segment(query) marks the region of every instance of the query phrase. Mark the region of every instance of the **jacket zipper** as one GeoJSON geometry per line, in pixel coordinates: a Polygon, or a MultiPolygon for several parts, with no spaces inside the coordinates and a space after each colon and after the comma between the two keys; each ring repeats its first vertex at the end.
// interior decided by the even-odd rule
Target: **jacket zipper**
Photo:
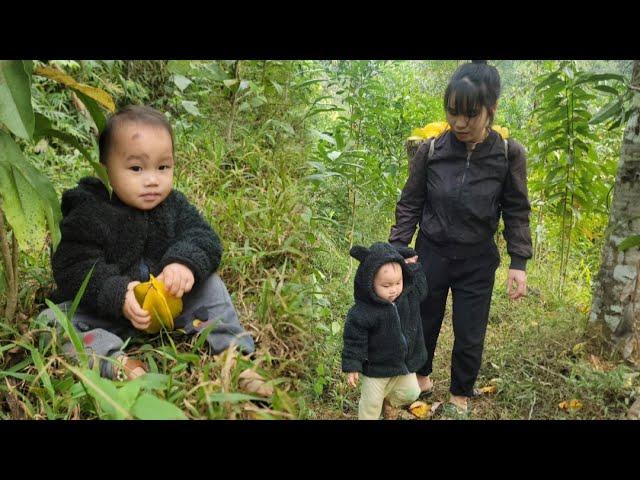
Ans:
{"type": "Polygon", "coordinates": [[[462,180],[461,182],[459,194],[459,198],[460,198],[466,175],[466,174],[469,169],[470,163],[470,159],[473,152],[473,150],[472,150],[467,153],[467,154],[465,170],[463,172],[462,180]]]}
{"type": "Polygon", "coordinates": [[[392,305],[394,309],[396,320],[397,318],[399,328],[403,342],[405,346],[406,351],[404,360],[405,366],[406,367],[408,352],[408,343],[403,331],[402,332],[402,327],[398,311],[397,306],[393,301],[392,305]]]}
{"type": "MultiPolygon", "coordinates": [[[[461,201],[462,191],[464,186],[464,182],[466,177],[466,174],[469,168],[470,164],[470,159],[473,152],[474,151],[470,151],[467,153],[466,162],[465,169],[464,169],[462,177],[457,199],[458,205],[461,201]]],[[[450,224],[453,224],[453,221],[451,219],[450,224]]]]}

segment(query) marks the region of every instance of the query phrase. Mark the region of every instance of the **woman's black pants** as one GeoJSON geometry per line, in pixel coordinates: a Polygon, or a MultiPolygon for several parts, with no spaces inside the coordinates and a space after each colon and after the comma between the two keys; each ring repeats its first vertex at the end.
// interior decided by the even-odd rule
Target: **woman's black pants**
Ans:
{"type": "Polygon", "coordinates": [[[451,360],[451,377],[450,392],[454,395],[473,396],[473,388],[479,372],[496,270],[500,262],[500,257],[495,244],[487,251],[480,255],[461,259],[443,257],[434,251],[419,233],[416,245],[420,263],[424,266],[429,288],[428,296],[421,304],[421,312],[425,342],[428,353],[427,363],[416,373],[427,376],[432,372],[432,364],[445,309],[449,288],[453,296],[453,329],[455,338],[451,360]]]}

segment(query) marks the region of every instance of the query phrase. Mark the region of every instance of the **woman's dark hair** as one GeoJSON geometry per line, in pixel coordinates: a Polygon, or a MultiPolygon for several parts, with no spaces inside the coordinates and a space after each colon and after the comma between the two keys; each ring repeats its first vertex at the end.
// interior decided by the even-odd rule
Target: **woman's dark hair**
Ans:
{"type": "Polygon", "coordinates": [[[462,64],[453,74],[445,91],[444,100],[444,109],[456,115],[462,114],[472,117],[478,114],[483,106],[488,109],[490,117],[490,124],[494,122],[492,112],[500,95],[501,87],[500,77],[496,68],[487,64],[487,60],[475,60],[470,63],[462,64]],[[449,107],[451,95],[455,96],[453,111],[449,107]]]}
{"type": "Polygon", "coordinates": [[[171,125],[163,114],[157,110],[147,106],[130,105],[122,108],[112,115],[108,120],[104,128],[99,137],[99,159],[101,163],[106,165],[107,158],[113,141],[115,131],[121,123],[132,122],[162,127],[167,130],[171,137],[172,145],[172,150],[174,145],[174,139],[171,125]]]}

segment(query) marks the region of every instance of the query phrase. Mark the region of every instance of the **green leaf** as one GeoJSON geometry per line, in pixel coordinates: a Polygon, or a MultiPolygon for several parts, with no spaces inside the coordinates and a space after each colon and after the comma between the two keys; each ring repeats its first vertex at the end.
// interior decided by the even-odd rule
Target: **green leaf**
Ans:
{"type": "Polygon", "coordinates": [[[78,355],[81,366],[86,367],[88,364],[87,356],[84,350],[83,340],[80,338],[78,333],[73,326],[67,315],[61,311],[59,307],[48,299],[45,299],[45,303],[53,312],[58,322],[63,328],[65,332],[70,339],[78,355]]]}
{"type": "Polygon", "coordinates": [[[278,93],[278,94],[282,95],[283,93],[283,87],[278,83],[274,80],[270,80],[270,82],[274,87],[278,93]]]}
{"type": "Polygon", "coordinates": [[[39,351],[35,348],[30,348],[31,356],[34,362],[34,364],[38,370],[38,374],[44,386],[49,394],[50,400],[54,403],[56,397],[54,388],[52,384],[51,379],[47,371],[46,371],[42,357],[39,351]]]}
{"type": "Polygon", "coordinates": [[[34,71],[35,74],[48,78],[78,92],[84,93],[87,96],[92,98],[112,112],[115,111],[115,103],[111,95],[102,89],[77,82],[74,78],[68,75],[59,69],[48,66],[39,66],[34,71]]]}
{"type": "Polygon", "coordinates": [[[321,173],[309,175],[310,176],[303,177],[303,181],[320,182],[332,176],[344,177],[345,176],[337,172],[329,171],[327,172],[321,173]]]}
{"type": "Polygon", "coordinates": [[[17,136],[26,139],[30,139],[33,133],[34,127],[34,115],[31,103],[31,93],[30,74],[25,71],[25,66],[22,61],[6,60],[0,60],[0,122],[6,125],[9,130],[17,136]]]}
{"type": "Polygon", "coordinates": [[[78,291],[75,296],[70,309],[67,316],[68,319],[73,319],[78,306],[84,294],[88,284],[92,275],[95,263],[86,275],[78,291]]]}
{"type": "Polygon", "coordinates": [[[588,81],[599,82],[599,81],[612,80],[617,80],[621,82],[624,82],[625,80],[624,76],[616,74],[609,73],[606,73],[602,74],[596,74],[590,75],[588,81]]]}
{"type": "Polygon", "coordinates": [[[331,136],[323,133],[316,130],[312,131],[318,138],[327,142],[335,146],[336,144],[336,140],[331,136]]]}
{"type": "Polygon", "coordinates": [[[622,123],[622,116],[618,116],[615,120],[611,122],[611,123],[607,128],[608,132],[609,131],[613,130],[619,127],[622,123]]]}
{"type": "Polygon", "coordinates": [[[293,136],[295,132],[291,124],[285,122],[274,120],[272,120],[272,123],[286,133],[293,136]]]}
{"type": "Polygon", "coordinates": [[[42,133],[53,128],[51,122],[48,118],[41,114],[35,111],[34,118],[34,127],[33,140],[36,141],[46,135],[42,133]]]}
{"type": "Polygon", "coordinates": [[[595,114],[589,122],[591,124],[595,124],[600,123],[614,116],[622,114],[622,104],[618,98],[608,104],[595,114]]]}
{"type": "Polygon", "coordinates": [[[574,73],[573,69],[567,66],[563,68],[564,73],[566,74],[569,79],[573,79],[574,77],[574,73]]]}
{"type": "Polygon", "coordinates": [[[621,251],[625,251],[631,248],[640,246],[640,235],[635,235],[628,237],[621,242],[618,246],[618,250],[621,251]]]}
{"type": "Polygon", "coordinates": [[[144,420],[186,420],[187,418],[181,410],[173,404],[149,394],[142,394],[137,400],[131,411],[138,418],[144,420]]]}
{"type": "Polygon", "coordinates": [[[33,67],[33,61],[31,60],[24,60],[22,61],[24,69],[27,74],[29,78],[29,83],[31,86],[33,67]]]}
{"type": "Polygon", "coordinates": [[[36,113],[36,126],[34,134],[34,141],[44,137],[52,137],[57,138],[77,149],[86,159],[90,161],[93,159],[89,152],[76,138],[69,134],[53,129],[49,120],[41,114],[36,113]]]}
{"type": "Polygon", "coordinates": [[[101,109],[100,105],[92,98],[86,95],[80,91],[76,91],[76,94],[86,107],[89,113],[97,128],[99,133],[101,133],[106,125],[106,119],[104,114],[101,109]]]}
{"type": "Polygon", "coordinates": [[[226,79],[228,80],[224,80],[223,83],[226,87],[230,88],[237,84],[238,83],[238,79],[226,79]]]}
{"type": "Polygon", "coordinates": [[[267,103],[266,99],[262,96],[257,96],[253,98],[249,101],[249,102],[252,107],[255,108],[259,107],[267,103]]]}
{"type": "Polygon", "coordinates": [[[215,62],[210,62],[212,63],[207,64],[206,68],[211,74],[212,79],[215,81],[220,81],[220,82],[229,78],[228,74],[215,62]]]}
{"type": "Polygon", "coordinates": [[[606,85],[597,85],[593,87],[600,91],[602,91],[606,93],[610,93],[614,95],[618,95],[619,93],[617,89],[613,87],[606,85]]]}
{"type": "Polygon", "coordinates": [[[53,129],[49,120],[41,114],[36,113],[36,126],[34,134],[34,140],[44,137],[50,137],[57,138],[77,149],[86,159],[93,168],[96,175],[103,183],[111,196],[112,188],[108,179],[108,175],[105,166],[94,159],[99,156],[95,142],[91,151],[84,147],[76,138],[69,134],[53,129]],[[95,152],[93,156],[91,152],[95,152]]]}
{"type": "Polygon", "coordinates": [[[184,91],[192,82],[190,79],[182,75],[178,74],[174,74],[173,77],[173,81],[180,90],[180,91],[184,91]]]}
{"type": "Polygon", "coordinates": [[[111,197],[112,192],[112,188],[109,182],[108,174],[106,168],[106,166],[101,163],[94,160],[89,160],[89,162],[93,168],[96,175],[101,181],[108,191],[111,197]]]}
{"type": "Polygon", "coordinates": [[[96,401],[101,408],[107,414],[108,418],[115,419],[122,419],[131,418],[131,412],[125,406],[123,400],[119,395],[116,387],[112,381],[101,377],[97,372],[87,369],[79,369],[69,366],[72,372],[78,376],[86,388],[88,392],[96,401]]]}
{"type": "Polygon", "coordinates": [[[127,382],[121,387],[117,390],[117,394],[120,402],[123,407],[128,410],[131,410],[135,403],[142,387],[141,383],[137,381],[147,375],[143,375],[143,376],[127,382]]]}
{"type": "Polygon", "coordinates": [[[186,75],[190,72],[191,68],[191,64],[189,60],[170,60],[167,64],[167,69],[170,73],[182,75],[186,75]]]}
{"type": "Polygon", "coordinates": [[[222,393],[217,393],[208,395],[207,398],[210,402],[222,403],[226,402],[231,403],[237,403],[247,401],[255,400],[259,400],[264,401],[264,397],[254,396],[242,393],[224,393],[220,392],[222,393]]]}
{"type": "Polygon", "coordinates": [[[204,329],[197,333],[197,338],[194,347],[193,352],[198,351],[202,347],[208,336],[211,331],[219,325],[214,322],[205,327],[204,329]]]}
{"type": "Polygon", "coordinates": [[[62,217],[56,193],[48,179],[33,167],[25,158],[19,148],[7,133],[0,131],[0,196],[2,200],[2,206],[9,224],[13,230],[20,244],[24,246],[40,250],[44,244],[47,231],[51,232],[53,243],[56,247],[60,239],[59,222],[62,217]]]}
{"type": "Polygon", "coordinates": [[[182,105],[185,110],[189,113],[195,116],[201,116],[201,114],[198,109],[197,106],[197,102],[193,101],[182,101],[182,105]]]}

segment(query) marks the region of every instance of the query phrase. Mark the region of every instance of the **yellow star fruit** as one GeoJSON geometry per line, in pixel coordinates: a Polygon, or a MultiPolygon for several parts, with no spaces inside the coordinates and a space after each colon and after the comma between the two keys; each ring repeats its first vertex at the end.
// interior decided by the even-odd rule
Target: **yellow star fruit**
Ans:
{"type": "Polygon", "coordinates": [[[510,138],[509,137],[509,131],[506,127],[502,127],[497,125],[493,125],[491,128],[495,131],[499,133],[502,137],[504,139],[510,138]]]}
{"type": "Polygon", "coordinates": [[[578,410],[582,408],[583,404],[577,399],[573,399],[569,401],[565,401],[558,403],[558,407],[563,410],[578,410]]]}
{"type": "Polygon", "coordinates": [[[409,410],[415,417],[422,419],[427,418],[430,414],[430,405],[424,402],[420,401],[416,401],[410,405],[409,410]]]}
{"type": "Polygon", "coordinates": [[[153,334],[159,332],[163,327],[169,330],[174,330],[174,319],[182,313],[183,305],[182,299],[176,297],[167,292],[163,282],[150,274],[150,281],[141,283],[134,288],[134,294],[136,299],[143,309],[149,312],[151,319],[150,326],[144,331],[153,334]]]}

